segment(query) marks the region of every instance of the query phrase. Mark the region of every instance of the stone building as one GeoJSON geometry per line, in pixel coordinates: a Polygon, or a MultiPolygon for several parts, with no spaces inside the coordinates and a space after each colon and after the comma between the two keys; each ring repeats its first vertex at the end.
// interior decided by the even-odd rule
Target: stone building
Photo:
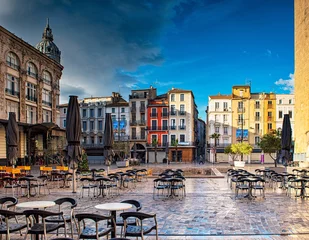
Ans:
{"type": "Polygon", "coordinates": [[[294,28],[295,48],[294,52],[295,56],[295,87],[294,91],[295,97],[295,125],[294,129],[295,135],[294,161],[309,161],[309,105],[308,101],[309,91],[309,45],[309,10],[309,1],[305,0],[294,0],[294,28]]]}
{"type": "Polygon", "coordinates": [[[60,63],[61,53],[53,41],[53,34],[48,22],[43,33],[42,39],[35,48],[29,44],[10,32],[6,29],[0,26],[0,147],[0,160],[6,160],[6,150],[5,135],[8,116],[10,112],[15,112],[20,130],[19,159],[23,159],[25,155],[36,154],[42,154],[47,147],[47,140],[53,137],[62,137],[66,134],[57,127],[59,116],[59,104],[60,86],[59,82],[62,74],[63,67],[60,63]]]}

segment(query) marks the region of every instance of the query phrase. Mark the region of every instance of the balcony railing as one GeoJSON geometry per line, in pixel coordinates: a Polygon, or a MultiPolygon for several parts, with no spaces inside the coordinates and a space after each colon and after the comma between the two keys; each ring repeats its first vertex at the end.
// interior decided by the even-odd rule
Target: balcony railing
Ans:
{"type": "Polygon", "coordinates": [[[7,60],[7,65],[12,68],[16,70],[19,70],[21,68],[19,66],[15,64],[8,61],[7,60]]]}
{"type": "Polygon", "coordinates": [[[175,111],[171,111],[170,114],[171,115],[175,116],[176,115],[176,111],[174,110],[175,111]]]}
{"type": "Polygon", "coordinates": [[[12,89],[10,89],[6,88],[5,90],[7,94],[9,94],[15,96],[19,96],[19,92],[12,89]]]}
{"type": "Polygon", "coordinates": [[[170,126],[170,130],[176,130],[176,126],[170,126]]]}
{"type": "Polygon", "coordinates": [[[181,125],[177,128],[179,128],[179,130],[185,130],[186,128],[186,126],[181,125]]]}
{"type": "Polygon", "coordinates": [[[136,126],[137,125],[137,121],[130,121],[130,126],[136,126]]]}
{"type": "Polygon", "coordinates": [[[152,113],[154,112],[150,113],[150,117],[153,118],[155,118],[159,115],[156,113],[152,113]]]}
{"type": "Polygon", "coordinates": [[[186,111],[179,111],[179,113],[178,114],[182,116],[185,115],[186,115],[186,111]]]}
{"type": "Polygon", "coordinates": [[[138,140],[142,141],[146,140],[146,135],[143,136],[143,135],[139,136],[131,136],[130,140],[134,140],[138,141],[138,140]]]}
{"type": "Polygon", "coordinates": [[[46,79],[42,79],[45,84],[50,85],[51,85],[51,81],[46,79]]]}
{"type": "Polygon", "coordinates": [[[146,125],[146,121],[145,120],[141,120],[137,122],[139,124],[137,125],[144,126],[146,125]]]}
{"type": "Polygon", "coordinates": [[[141,106],[140,108],[140,112],[145,112],[146,109],[145,106],[141,106]]]}
{"type": "Polygon", "coordinates": [[[136,107],[131,107],[131,112],[136,112],[136,107]]]}
{"type": "Polygon", "coordinates": [[[260,116],[255,116],[255,121],[260,121],[260,116]]]}
{"type": "Polygon", "coordinates": [[[237,110],[239,113],[244,113],[245,112],[245,108],[243,107],[238,107],[237,110]]]}
{"type": "Polygon", "coordinates": [[[165,131],[166,130],[167,131],[168,130],[168,126],[147,126],[147,130],[150,131],[165,131]]]}
{"type": "Polygon", "coordinates": [[[52,103],[44,100],[42,100],[42,103],[43,105],[51,107],[52,105],[52,103]]]}
{"type": "Polygon", "coordinates": [[[27,71],[27,75],[37,79],[38,78],[38,74],[30,71],[27,71]]]}
{"type": "Polygon", "coordinates": [[[37,98],[34,96],[30,96],[26,95],[26,98],[27,100],[37,102],[37,98]]]}

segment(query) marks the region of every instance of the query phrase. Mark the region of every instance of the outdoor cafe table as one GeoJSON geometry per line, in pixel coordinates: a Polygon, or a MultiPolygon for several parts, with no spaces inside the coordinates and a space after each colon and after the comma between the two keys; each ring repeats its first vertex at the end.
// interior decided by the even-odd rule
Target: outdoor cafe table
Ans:
{"type": "MultiPolygon", "coordinates": [[[[18,203],[16,206],[16,207],[21,208],[28,208],[37,209],[50,207],[55,206],[55,202],[53,201],[27,201],[29,202],[18,203]]],[[[39,235],[36,235],[36,240],[39,240],[39,235]]],[[[38,216],[36,219],[37,224],[39,221],[38,216]]]]}
{"type": "Polygon", "coordinates": [[[261,180],[261,178],[259,177],[245,177],[247,178],[243,178],[242,180],[247,181],[249,183],[248,188],[249,186],[248,192],[248,196],[247,194],[246,198],[247,196],[250,201],[252,199],[256,197],[254,195],[253,197],[252,191],[253,187],[253,183],[255,183],[261,180]]]}
{"type": "Polygon", "coordinates": [[[115,238],[116,234],[116,211],[124,210],[128,210],[128,209],[132,208],[132,205],[127,203],[107,203],[103,204],[100,204],[95,206],[96,209],[105,210],[110,211],[111,215],[114,220],[112,223],[113,226],[112,227],[111,237],[114,238],[115,238]]]}

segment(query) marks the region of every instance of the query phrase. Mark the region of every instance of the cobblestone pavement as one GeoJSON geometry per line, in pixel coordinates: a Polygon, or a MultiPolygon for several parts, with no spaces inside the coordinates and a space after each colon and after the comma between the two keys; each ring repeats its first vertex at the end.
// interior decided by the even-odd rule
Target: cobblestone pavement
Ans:
{"type": "MultiPolygon", "coordinates": [[[[253,200],[249,200],[246,198],[235,199],[234,192],[229,187],[225,178],[188,178],[186,181],[186,189],[187,193],[186,197],[181,200],[174,198],[166,200],[153,200],[153,179],[149,178],[147,182],[138,183],[135,189],[126,189],[120,191],[120,196],[107,198],[100,197],[92,199],[88,197],[79,199],[79,193],[73,195],[70,189],[61,190],[53,188],[50,195],[36,197],[32,197],[31,200],[54,200],[60,197],[67,196],[78,198],[78,206],[75,213],[84,212],[95,212],[101,214],[107,214],[107,212],[95,209],[94,206],[101,203],[114,202],[118,202],[127,199],[135,199],[142,202],[142,212],[152,212],[157,214],[159,229],[159,239],[166,240],[185,239],[183,240],[196,239],[293,239],[309,239],[309,199],[303,199],[287,197],[284,191],[280,189],[275,191],[271,189],[267,189],[265,199],[259,196],[253,200]]],[[[13,239],[23,239],[23,237],[18,238],[18,234],[14,234],[13,239]]],[[[26,197],[21,197],[20,202],[27,201],[26,197]]],[[[155,239],[153,234],[146,240],[151,240],[155,239]]],[[[1,196],[4,196],[4,192],[1,188],[1,196]]]]}

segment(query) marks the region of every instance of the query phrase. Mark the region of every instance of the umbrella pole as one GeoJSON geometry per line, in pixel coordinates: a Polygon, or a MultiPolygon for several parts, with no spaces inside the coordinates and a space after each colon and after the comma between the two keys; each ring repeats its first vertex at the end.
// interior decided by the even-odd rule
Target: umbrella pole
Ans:
{"type": "Polygon", "coordinates": [[[73,187],[72,192],[72,193],[76,193],[76,168],[73,168],[72,181],[72,189],[73,187]]]}

